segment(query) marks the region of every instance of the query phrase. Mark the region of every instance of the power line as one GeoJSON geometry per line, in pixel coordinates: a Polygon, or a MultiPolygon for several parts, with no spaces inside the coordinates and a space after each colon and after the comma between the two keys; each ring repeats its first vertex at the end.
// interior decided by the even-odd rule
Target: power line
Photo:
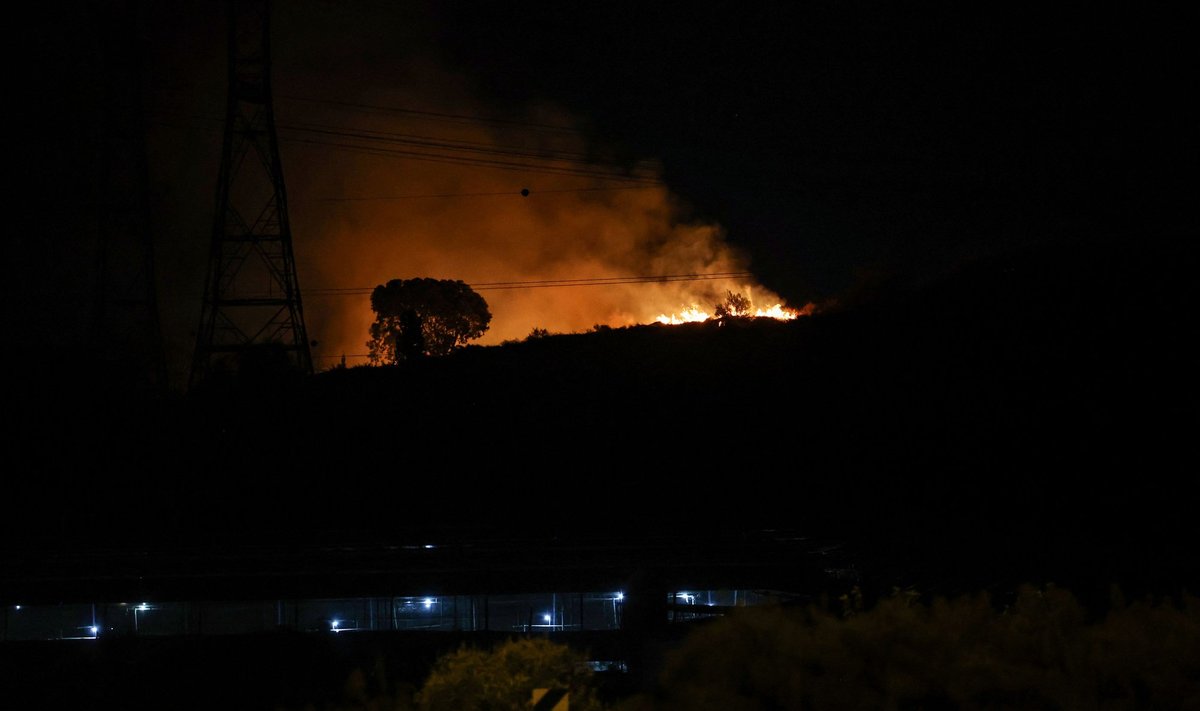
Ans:
{"type": "MultiPolygon", "coordinates": [[[[521,190],[431,193],[382,196],[326,196],[316,197],[290,196],[289,201],[293,203],[304,202],[358,202],[471,197],[485,197],[542,194],[601,192],[624,190],[642,190],[666,187],[666,183],[645,181],[638,184],[632,185],[616,185],[567,188],[555,188],[531,190],[527,188],[521,190]]],[[[583,177],[622,180],[638,180],[625,177],[611,178],[610,174],[597,175],[573,171],[568,173],[556,170],[545,170],[534,167],[528,167],[526,172],[566,175],[570,177],[583,177]]],[[[147,122],[162,127],[201,131],[216,134],[221,134],[221,129],[213,127],[193,126],[165,121],[156,120],[147,122]]],[[[361,147],[360,152],[374,153],[375,149],[361,147]]],[[[220,120],[191,116],[195,119],[218,122],[220,120]]],[[[435,162],[465,163],[465,160],[440,161],[435,162]]],[[[286,137],[281,137],[281,141],[286,143],[295,141],[286,137]]]]}
{"type": "Polygon", "coordinates": [[[289,95],[279,97],[291,101],[323,104],[390,113],[404,114],[447,123],[460,123],[494,125],[560,133],[579,134],[583,133],[580,129],[568,126],[475,116],[409,109],[398,107],[289,95]]]}
{"type": "MultiPolygon", "coordinates": [[[[609,180],[652,186],[663,185],[659,179],[632,175],[622,172],[619,166],[586,161],[580,153],[533,151],[513,146],[490,147],[479,143],[365,130],[315,124],[278,124],[276,128],[282,132],[315,134],[321,138],[303,138],[281,135],[280,140],[290,143],[321,146],[344,151],[387,157],[397,157],[420,161],[609,180]],[[329,138],[351,139],[354,143],[334,141],[329,138]],[[541,165],[521,160],[544,161],[541,165]],[[454,155],[458,152],[475,155],[454,155]]],[[[189,113],[186,118],[216,123],[224,120],[189,113]]],[[[181,127],[166,122],[154,121],[159,125],[181,127]]]]}
{"type": "MultiPolygon", "coordinates": [[[[277,123],[277,128],[281,130],[408,146],[426,149],[437,149],[470,153],[478,153],[502,156],[508,158],[526,158],[579,164],[584,166],[620,168],[620,166],[595,161],[587,153],[575,151],[542,149],[536,150],[523,146],[502,144],[378,130],[356,127],[307,122],[277,123]]],[[[158,110],[159,114],[193,119],[223,125],[223,118],[162,110],[158,110]]],[[[653,161],[643,160],[637,162],[644,168],[649,168],[653,161]]]]}
{"type": "Polygon", "coordinates": [[[528,172],[592,178],[650,185],[663,185],[656,180],[625,175],[619,173],[577,168],[546,166],[492,159],[471,158],[435,153],[427,153],[410,150],[383,148],[309,139],[283,138],[285,142],[322,146],[346,151],[386,157],[400,157],[413,160],[528,172]]]}
{"type": "Polygon", "coordinates": [[[662,186],[658,185],[630,185],[628,186],[615,186],[547,189],[534,190],[526,189],[519,191],[514,190],[498,191],[417,194],[381,196],[341,197],[289,197],[290,202],[348,202],[389,201],[415,199],[466,197],[510,196],[527,196],[537,194],[595,192],[602,192],[624,190],[640,190],[655,189],[662,186]]]}
{"type": "Polygon", "coordinates": [[[545,286],[590,285],[610,283],[631,283],[673,281],[690,281],[729,278],[735,278],[753,276],[748,270],[739,272],[729,272],[675,275],[646,275],[611,277],[604,277],[569,279],[529,280],[498,282],[486,282],[475,285],[476,288],[489,288],[516,286],[545,286]]]}
{"type": "MultiPolygon", "coordinates": [[[[472,283],[467,285],[476,290],[499,290],[618,285],[631,284],[685,282],[753,278],[753,274],[748,271],[652,276],[648,275],[570,279],[532,280],[472,283]]],[[[326,288],[307,289],[304,294],[318,296],[345,296],[371,294],[375,287],[330,287],[326,288]]]]}
{"type": "MultiPolygon", "coordinates": [[[[559,124],[552,124],[474,115],[412,109],[393,106],[293,95],[278,95],[274,98],[295,102],[327,105],[373,112],[405,115],[433,123],[479,125],[526,129],[531,131],[575,135],[584,135],[585,131],[577,127],[559,124]]],[[[158,86],[152,89],[156,92],[180,94],[193,92],[176,87],[158,86]]],[[[217,103],[223,99],[214,97],[207,103],[217,103]]]]}
{"type": "Polygon", "coordinates": [[[520,146],[490,145],[484,143],[415,135],[318,124],[277,124],[280,130],[396,145],[425,149],[435,149],[512,158],[525,158],[589,166],[603,165],[589,159],[586,154],[566,151],[533,151],[520,146]]]}

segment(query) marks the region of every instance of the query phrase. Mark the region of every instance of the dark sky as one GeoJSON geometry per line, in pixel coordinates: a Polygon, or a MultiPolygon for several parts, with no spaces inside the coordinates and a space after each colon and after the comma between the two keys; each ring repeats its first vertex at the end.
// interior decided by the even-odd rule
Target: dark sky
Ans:
{"type": "MultiPolygon", "coordinates": [[[[1195,132],[1185,111],[1187,22],[1169,8],[1051,3],[924,3],[917,8],[878,2],[707,3],[604,2],[412,3],[307,1],[276,4],[272,33],[277,122],[362,127],[426,136],[465,127],[465,139],[505,147],[541,124],[573,128],[566,147],[620,164],[653,161],[666,190],[639,201],[614,192],[567,195],[585,184],[529,175],[394,160],[387,167],[283,141],[302,287],[371,287],[387,278],[429,275],[479,280],[557,278],[744,268],[754,272],[756,287],[795,306],[837,295],[862,279],[888,275],[926,279],[973,257],[1059,241],[1176,238],[1187,227],[1184,166],[1195,159],[1195,132]],[[457,198],[364,205],[321,201],[371,196],[516,191],[531,184],[543,203],[457,198]],[[366,105],[432,112],[442,117],[439,125],[415,126],[415,114],[366,112],[366,105]],[[325,101],[360,105],[353,114],[325,101]],[[483,125],[447,116],[495,120],[483,125]]],[[[16,240],[18,300],[10,315],[20,334],[61,322],[89,296],[84,237],[93,211],[107,82],[104,17],[121,3],[69,3],[35,13],[24,32],[17,107],[25,129],[14,154],[32,189],[27,227],[16,240]]],[[[224,4],[217,1],[142,6],[135,26],[118,28],[139,40],[161,309],[176,362],[190,351],[211,222],[224,96],[224,4]]],[[[496,295],[497,338],[518,336],[537,324],[560,330],[646,318],[626,301],[592,293],[542,301],[496,295]]],[[[308,298],[311,330],[342,352],[358,347],[364,316],[308,298]]],[[[655,310],[670,310],[684,295],[656,294],[655,310]]]]}
{"type": "Polygon", "coordinates": [[[593,119],[614,140],[664,159],[666,180],[701,210],[731,226],[730,238],[751,245],[769,280],[821,290],[840,288],[855,270],[877,266],[917,270],[1030,240],[1050,239],[1121,223],[1122,228],[1169,219],[1170,198],[1179,198],[1185,149],[1194,151],[1194,131],[1185,132],[1183,18],[1165,9],[1054,3],[921,3],[918,7],[878,2],[700,3],[685,11],[674,4],[629,2],[569,4],[534,1],[512,8],[493,5],[441,12],[439,43],[462,69],[478,75],[502,99],[551,96],[593,119]],[[1162,191],[1162,203],[1144,202],[1162,191]]]}

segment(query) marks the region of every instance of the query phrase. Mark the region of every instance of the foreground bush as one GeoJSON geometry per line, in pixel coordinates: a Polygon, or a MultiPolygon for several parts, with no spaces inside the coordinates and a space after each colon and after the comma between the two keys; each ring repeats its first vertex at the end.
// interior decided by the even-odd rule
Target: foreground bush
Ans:
{"type": "Polygon", "coordinates": [[[848,614],[813,608],[748,608],[698,629],[667,657],[657,694],[627,700],[623,708],[702,711],[889,709],[1200,709],[1200,606],[1193,597],[1176,604],[1115,604],[1103,620],[1090,622],[1074,597],[1064,590],[1024,588],[1009,607],[998,610],[985,595],[923,604],[910,597],[898,596],[884,600],[871,609],[848,614]]]}
{"type": "Polygon", "coordinates": [[[592,671],[586,666],[587,656],[569,647],[539,637],[507,641],[490,650],[466,647],[440,657],[415,699],[420,711],[527,711],[531,706],[531,691],[536,688],[569,688],[569,708],[573,711],[592,711],[600,708],[591,687],[592,671]]]}

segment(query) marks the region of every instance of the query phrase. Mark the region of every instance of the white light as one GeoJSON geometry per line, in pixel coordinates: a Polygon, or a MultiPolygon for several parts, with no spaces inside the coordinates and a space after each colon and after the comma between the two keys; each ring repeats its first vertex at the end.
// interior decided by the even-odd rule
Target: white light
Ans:
{"type": "Polygon", "coordinates": [[[140,611],[145,611],[149,609],[149,608],[148,604],[143,602],[139,605],[138,605],[136,609],[140,611]]]}
{"type": "Polygon", "coordinates": [[[18,610],[22,609],[21,608],[21,605],[15,605],[15,609],[18,610]]]}
{"type": "Polygon", "coordinates": [[[89,628],[90,632],[94,635],[98,635],[98,627],[96,626],[92,626],[89,628]]]}
{"type": "Polygon", "coordinates": [[[434,549],[435,546],[432,544],[425,544],[423,547],[428,550],[430,549],[434,549]]]}
{"type": "Polygon", "coordinates": [[[332,620],[331,623],[331,628],[335,630],[338,629],[340,622],[337,620],[332,620]]]}
{"type": "Polygon", "coordinates": [[[620,601],[624,599],[624,595],[623,592],[619,592],[617,593],[616,594],[616,600],[620,601]]]}
{"type": "Polygon", "coordinates": [[[548,623],[550,622],[552,618],[550,614],[544,614],[543,617],[544,621],[548,623]]]}
{"type": "Polygon", "coordinates": [[[424,598],[423,603],[423,604],[426,609],[432,608],[431,607],[433,603],[434,602],[432,598],[424,598]]]}

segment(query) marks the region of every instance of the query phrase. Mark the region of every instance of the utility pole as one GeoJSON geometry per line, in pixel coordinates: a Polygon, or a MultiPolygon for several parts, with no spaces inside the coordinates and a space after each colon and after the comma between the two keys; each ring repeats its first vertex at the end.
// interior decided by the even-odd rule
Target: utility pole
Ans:
{"type": "Polygon", "coordinates": [[[269,0],[229,0],[228,99],[223,149],[216,194],[216,212],[201,317],[189,383],[192,390],[216,372],[236,372],[246,356],[258,351],[268,356],[273,349],[295,371],[311,375],[313,368],[294,260],[285,189],[276,133],[270,79],[269,0]]]}

